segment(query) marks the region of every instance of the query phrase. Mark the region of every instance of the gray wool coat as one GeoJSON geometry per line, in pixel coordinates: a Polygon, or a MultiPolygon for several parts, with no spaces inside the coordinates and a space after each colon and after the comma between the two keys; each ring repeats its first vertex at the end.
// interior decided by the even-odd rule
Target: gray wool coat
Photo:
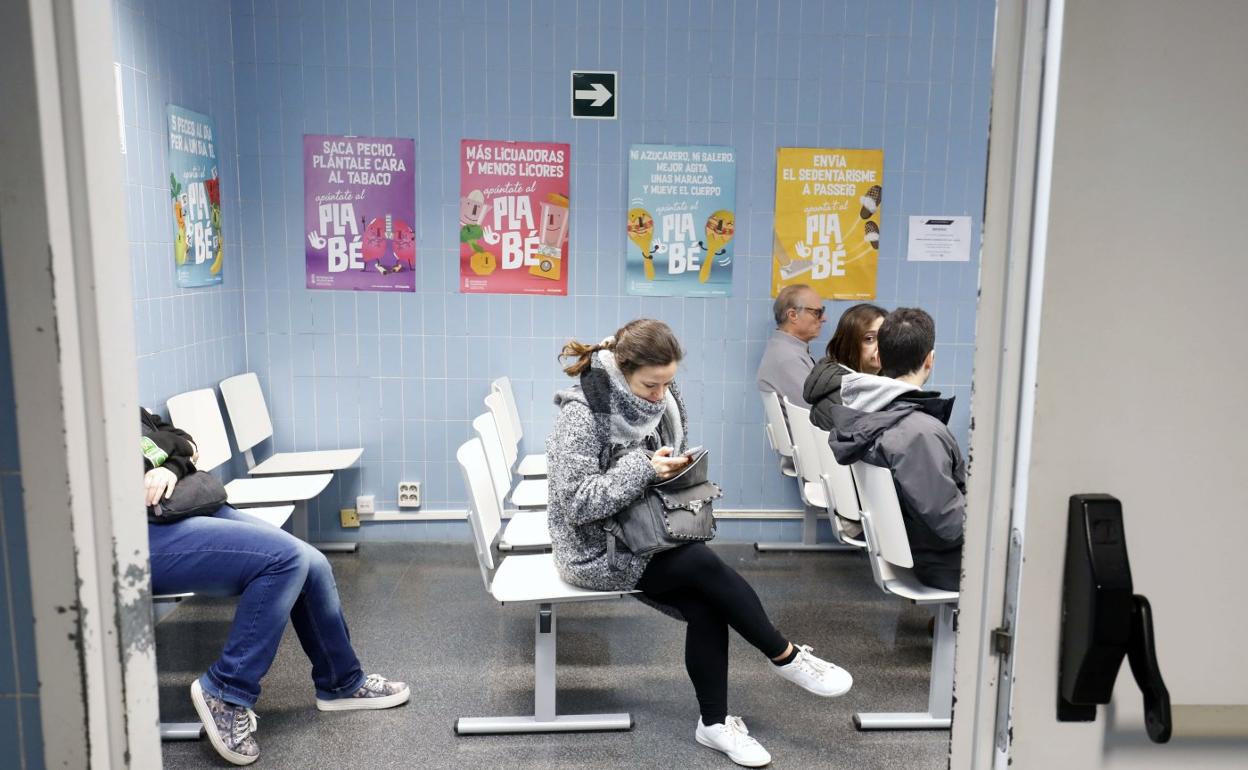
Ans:
{"type": "MultiPolygon", "coordinates": [[[[564,581],[590,590],[633,590],[647,565],[650,557],[638,557],[619,547],[612,562],[608,560],[606,535],[603,524],[642,494],[646,486],[658,479],[646,452],[672,443],[673,431],[661,420],[657,433],[627,445],[613,445],[610,438],[610,383],[602,369],[590,368],[581,378],[581,384],[555,394],[555,403],[561,409],[546,443],[548,466],[548,519],[555,563],[564,581]]],[[[674,382],[669,389],[677,404],[681,423],[679,452],[685,450],[683,437],[687,435],[687,414],[674,382]]]]}

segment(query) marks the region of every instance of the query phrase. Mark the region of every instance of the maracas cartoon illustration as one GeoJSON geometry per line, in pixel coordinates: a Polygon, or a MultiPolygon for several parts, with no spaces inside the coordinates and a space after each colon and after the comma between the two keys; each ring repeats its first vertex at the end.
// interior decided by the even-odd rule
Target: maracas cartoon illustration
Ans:
{"type": "Polygon", "coordinates": [[[627,230],[629,239],[639,247],[642,254],[646,279],[651,281],[655,280],[655,274],[651,249],[654,233],[654,222],[652,216],[643,208],[633,208],[628,211],[627,218],[627,230]]]}
{"type": "Polygon", "coordinates": [[[714,258],[732,239],[735,233],[735,217],[732,211],[726,210],[718,210],[711,214],[705,225],[706,237],[706,255],[699,273],[699,281],[704,284],[709,278],[714,258]]]}

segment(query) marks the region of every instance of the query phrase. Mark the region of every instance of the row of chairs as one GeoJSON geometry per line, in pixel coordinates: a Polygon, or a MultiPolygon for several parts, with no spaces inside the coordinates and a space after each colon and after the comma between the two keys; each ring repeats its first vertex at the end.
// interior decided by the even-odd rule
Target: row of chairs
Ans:
{"type": "MultiPolygon", "coordinates": [[[[249,372],[221,381],[220,390],[228,411],[236,445],[244,457],[250,477],[230,481],[226,486],[229,504],[271,526],[282,527],[290,520],[295,536],[307,540],[307,501],[319,495],[332,480],[332,473],[357,463],[363,448],[298,452],[277,452],[257,464],[252,449],[273,435],[272,423],[257,376],[249,372]]],[[[176,395],[167,401],[171,423],[194,437],[199,455],[195,465],[199,470],[212,471],[232,457],[221,411],[213,389],[206,388],[176,395]]],[[[175,723],[162,721],[160,725],[161,740],[199,740],[204,733],[201,722],[175,723]]],[[[153,610],[155,623],[165,619],[192,593],[153,595],[153,610]]],[[[354,551],[356,544],[321,544],[324,550],[354,551]]]]}
{"type": "MultiPolygon", "coordinates": [[[[308,533],[307,502],[321,494],[331,481],[334,473],[353,466],[362,455],[363,448],[275,453],[257,464],[252,451],[259,443],[274,435],[271,420],[257,376],[249,372],[221,381],[220,386],[233,430],[235,442],[248,467],[248,477],[232,480],[226,484],[229,504],[238,508],[270,505],[276,503],[293,504],[292,532],[306,541],[308,533]]],[[[166,402],[171,422],[194,437],[199,453],[196,468],[211,471],[229,460],[232,454],[217,396],[211,387],[174,395],[166,402]]],[[[355,543],[317,544],[324,551],[355,552],[355,543]]]]}
{"type": "Polygon", "coordinates": [[[767,439],[781,460],[781,472],[797,478],[808,510],[825,510],[833,525],[833,534],[838,546],[865,549],[875,582],[882,591],[934,609],[935,615],[928,711],[916,713],[859,713],[853,718],[859,729],[947,729],[951,722],[954,651],[954,619],[959,593],[925,586],[913,574],[913,559],[891,471],[860,462],[847,466],[839,464],[831,451],[829,433],[812,425],[809,409],[784,399],[783,409],[776,393],[763,393],[767,439]]]}
{"type": "MultiPolygon", "coordinates": [[[[476,437],[459,446],[457,458],[469,497],[468,517],[485,590],[501,605],[518,604],[534,606],[534,713],[518,716],[460,718],[454,724],[457,734],[563,732],[631,729],[633,722],[628,713],[560,715],[556,708],[557,605],[569,603],[617,599],[632,593],[590,591],[567,584],[560,577],[550,552],[518,553],[527,549],[542,550],[550,548],[544,509],[515,510],[504,528],[505,504],[521,485],[545,479],[514,479],[516,450],[507,451],[516,433],[505,433],[510,414],[498,408],[499,387],[485,400],[489,410],[472,421],[476,437]],[[513,527],[529,534],[524,542],[513,527]]],[[[847,546],[867,551],[875,581],[882,591],[937,609],[927,712],[912,713],[858,713],[853,718],[858,729],[948,729],[951,719],[954,628],[953,620],[958,594],[922,585],[913,575],[913,561],[890,471],[861,463],[848,467],[837,465],[824,435],[810,424],[808,410],[789,404],[790,418],[810,468],[822,469],[808,494],[836,513],[838,538],[847,546]],[[854,538],[855,524],[862,527],[861,538],[854,538]]],[[[795,471],[803,451],[795,451],[795,471]]]]}
{"type": "Polygon", "coordinates": [[[844,541],[834,533],[834,543],[818,543],[818,519],[821,514],[830,516],[834,508],[821,477],[821,464],[814,449],[808,447],[806,454],[807,462],[803,463],[801,454],[797,448],[797,429],[791,425],[792,416],[786,417],[787,400],[783,407],[778,395],[771,392],[762,392],[765,419],[764,430],[767,441],[779,460],[782,474],[795,479],[804,508],[801,542],[755,543],[758,551],[838,551],[853,550],[854,546],[844,541]]]}

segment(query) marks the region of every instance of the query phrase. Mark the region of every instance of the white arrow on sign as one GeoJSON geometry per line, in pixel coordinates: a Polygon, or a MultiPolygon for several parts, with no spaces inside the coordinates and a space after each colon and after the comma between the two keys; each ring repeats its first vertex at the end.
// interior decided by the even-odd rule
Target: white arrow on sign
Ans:
{"type": "Polygon", "coordinates": [[[612,98],[612,92],[602,84],[594,82],[589,90],[578,90],[573,93],[577,100],[584,100],[593,99],[591,107],[600,107],[612,98]]]}

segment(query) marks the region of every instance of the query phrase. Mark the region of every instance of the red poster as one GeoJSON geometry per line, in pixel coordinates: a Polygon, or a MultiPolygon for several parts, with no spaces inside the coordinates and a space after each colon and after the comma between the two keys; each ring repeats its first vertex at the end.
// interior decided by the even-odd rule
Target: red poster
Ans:
{"type": "Polygon", "coordinates": [[[464,139],[461,143],[461,192],[459,225],[461,293],[567,295],[568,258],[570,153],[569,144],[520,142],[464,139]]]}

